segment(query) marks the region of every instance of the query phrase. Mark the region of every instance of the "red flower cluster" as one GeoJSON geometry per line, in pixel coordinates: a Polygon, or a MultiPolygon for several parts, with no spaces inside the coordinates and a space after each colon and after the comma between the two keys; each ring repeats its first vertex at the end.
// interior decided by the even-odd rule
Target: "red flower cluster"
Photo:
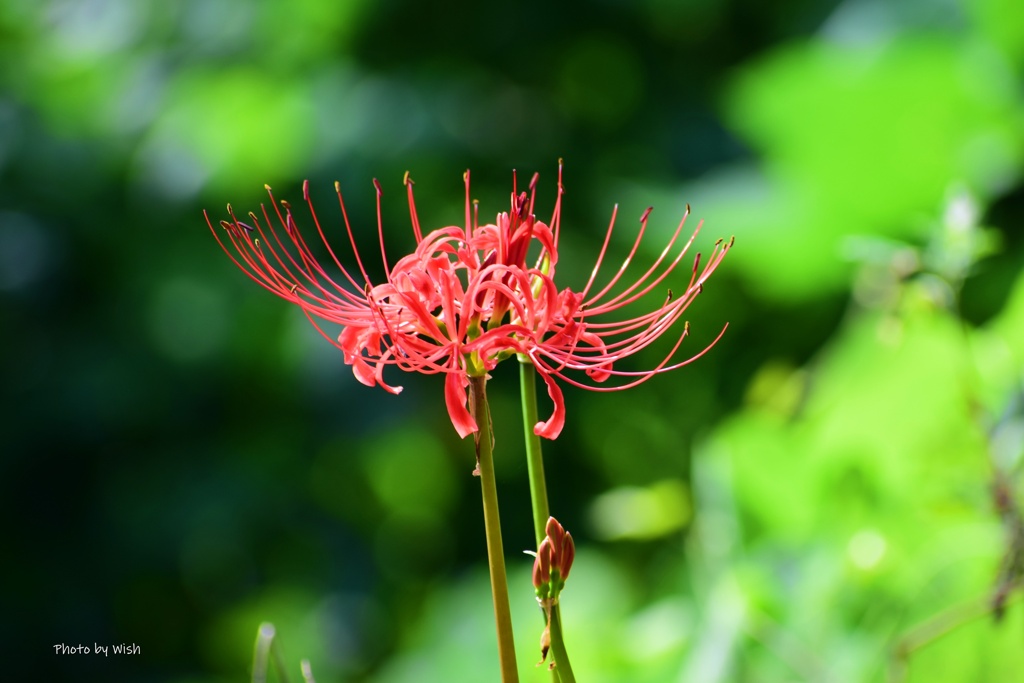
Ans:
{"type": "Polygon", "coordinates": [[[411,178],[405,177],[416,250],[389,267],[384,248],[380,204],[381,189],[376,180],[378,229],[386,280],[373,285],[358,252],[338,183],[335,187],[359,276],[343,266],[328,242],[309,197],[308,182],[302,188],[314,226],[342,277],[334,279],[325,272],[299,230],[289,203],[271,198],[273,212],[249,213],[250,223],[241,221],[228,205],[231,221],[220,221],[228,239],[224,241],[206,216],[212,232],[232,261],[259,285],[300,306],[324,337],[340,349],[359,382],[397,393],[402,389],[384,382],[383,371],[389,364],[414,373],[445,374],[445,403],[456,431],[464,438],[478,429],[465,404],[469,377],[483,375],[514,353],[536,366],[555,408],[550,418],[535,425],[536,434],[554,440],[565,426],[564,400],[556,379],[593,390],[617,390],[634,386],[659,373],[681,367],[703,354],[669,364],[689,328],[684,328],[671,352],[653,369],[641,372],[616,371],[614,363],[650,345],[677,321],[732,245],[718,242],[702,270],[698,253],[685,291],[677,298],[670,291],[663,303],[646,313],[619,321],[607,318],[657,288],[682,259],[701,226],[672,258],[668,256],[681,236],[685,215],[658,259],[634,283],[611,295],[637,250],[647,226],[650,208],[642,215],[640,231],[626,260],[608,283],[595,294],[591,291],[609,244],[617,211],[616,207],[593,273],[581,292],[555,286],[562,187],[560,163],[558,193],[550,223],[539,221],[533,213],[537,174],[526,192],[517,192],[514,180],[510,212],[499,214],[494,224],[479,225],[476,204],[470,200],[469,171],[465,173],[465,227],[448,226],[423,235],[416,211],[411,178]],[[569,377],[567,371],[582,371],[597,384],[613,376],[630,378],[624,385],[598,388],[569,377]],[[316,318],[343,326],[337,339],[322,330],[316,318]],[[272,228],[275,219],[283,227],[284,235],[272,228]],[[532,246],[535,253],[532,265],[526,263],[532,246]]]}

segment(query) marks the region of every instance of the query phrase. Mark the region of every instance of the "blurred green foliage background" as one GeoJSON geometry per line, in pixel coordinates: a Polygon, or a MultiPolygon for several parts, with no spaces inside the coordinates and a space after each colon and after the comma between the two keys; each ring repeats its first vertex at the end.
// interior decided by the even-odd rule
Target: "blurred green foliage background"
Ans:
{"type": "MultiPolygon", "coordinates": [[[[543,218],[554,200],[557,158],[566,158],[561,285],[580,287],[593,264],[614,203],[621,205],[614,247],[624,255],[643,209],[656,206],[639,262],[655,258],[688,202],[705,222],[699,248],[735,233],[737,245],[690,311],[692,353],[730,324],[726,337],[699,363],[619,395],[567,390],[567,430],[546,448],[552,511],[577,538],[579,554],[562,602],[568,645],[581,682],[704,683],[735,681],[1012,681],[1024,679],[1024,608],[1017,604],[1024,561],[1021,466],[1024,444],[1024,89],[1024,14],[1016,0],[731,0],[655,0],[501,4],[298,0],[0,0],[0,238],[2,589],[4,679],[200,682],[248,681],[257,626],[273,621],[293,681],[306,657],[320,682],[497,681],[495,647],[472,445],[453,434],[437,377],[391,377],[407,389],[398,397],[363,387],[299,312],[245,279],[216,246],[200,212],[259,208],[265,183],[297,204],[306,177],[326,225],[341,228],[330,185],[338,179],[368,255],[376,244],[372,178],[382,181],[388,250],[397,255],[413,245],[401,180],[411,170],[425,226],[462,222],[462,171],[470,167],[485,218],[506,209],[512,169],[541,173],[537,206],[543,218]],[[54,644],[139,644],[137,656],[55,656],[54,644]],[[997,595],[1009,603],[998,623],[988,609],[997,595]]],[[[498,477],[523,680],[548,680],[536,647],[542,624],[528,579],[532,538],[514,363],[491,381],[498,477]]],[[[634,366],[655,365],[674,340],[668,337],[634,366]]]]}

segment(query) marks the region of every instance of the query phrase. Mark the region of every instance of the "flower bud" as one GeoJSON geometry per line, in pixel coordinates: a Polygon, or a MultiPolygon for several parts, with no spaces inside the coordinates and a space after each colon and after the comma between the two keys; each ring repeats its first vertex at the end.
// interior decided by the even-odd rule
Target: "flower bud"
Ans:
{"type": "Polygon", "coordinates": [[[556,553],[561,549],[565,532],[563,526],[553,517],[549,517],[545,529],[545,533],[550,540],[556,553]]]}
{"type": "Polygon", "coordinates": [[[551,574],[552,546],[549,539],[545,538],[542,542],[537,553],[533,569],[533,584],[538,591],[546,593],[546,588],[550,582],[551,574]]]}
{"type": "Polygon", "coordinates": [[[564,538],[561,550],[558,554],[558,563],[557,568],[559,572],[560,576],[563,581],[568,577],[575,555],[575,548],[571,533],[566,532],[564,538]]]}

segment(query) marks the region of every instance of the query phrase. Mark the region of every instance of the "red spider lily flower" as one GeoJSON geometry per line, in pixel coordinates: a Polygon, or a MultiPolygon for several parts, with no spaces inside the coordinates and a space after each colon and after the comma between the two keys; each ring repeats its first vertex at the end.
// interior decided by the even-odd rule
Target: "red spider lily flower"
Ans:
{"type": "Polygon", "coordinates": [[[501,360],[515,354],[537,366],[555,407],[551,418],[535,426],[536,434],[555,439],[564,426],[565,406],[556,379],[597,390],[624,389],[695,360],[707,350],[683,362],[668,364],[686,334],[686,328],[667,357],[654,369],[639,373],[614,370],[612,364],[650,345],[678,319],[731,246],[719,243],[702,271],[698,254],[686,292],[644,315],[617,321],[603,320],[657,288],[680,261],[696,235],[658,272],[682,231],[681,221],[662,254],[641,278],[615,296],[608,296],[638,249],[651,210],[642,215],[640,232],[626,261],[609,283],[594,295],[589,294],[610,241],[616,208],[593,274],[581,293],[557,289],[554,281],[562,192],[560,163],[558,193],[550,224],[537,220],[533,213],[537,174],[532,179],[529,194],[513,189],[510,213],[499,214],[494,224],[478,225],[476,205],[470,199],[469,171],[465,175],[465,227],[449,226],[423,235],[416,211],[411,178],[405,178],[416,249],[390,267],[385,253],[380,206],[381,189],[376,179],[378,231],[385,281],[373,284],[359,255],[338,183],[335,187],[359,276],[344,267],[327,240],[304,183],[303,194],[317,232],[341,277],[333,280],[316,259],[300,231],[288,202],[276,202],[268,186],[273,211],[262,208],[262,217],[249,213],[250,224],[239,220],[229,205],[231,220],[220,223],[229,239],[223,240],[207,216],[211,231],[233,262],[258,284],[300,307],[321,334],[342,351],[358,382],[397,393],[402,389],[384,382],[383,368],[392,364],[406,371],[445,375],[445,402],[456,431],[463,437],[478,430],[465,404],[470,376],[483,376],[501,360]],[[566,376],[568,370],[582,370],[597,383],[614,376],[634,377],[626,384],[608,388],[585,385],[566,376]],[[337,340],[323,331],[316,318],[343,326],[337,340]],[[527,266],[526,257],[535,241],[539,246],[534,266],[527,266]],[[284,237],[272,227],[275,219],[283,227],[284,237]]]}

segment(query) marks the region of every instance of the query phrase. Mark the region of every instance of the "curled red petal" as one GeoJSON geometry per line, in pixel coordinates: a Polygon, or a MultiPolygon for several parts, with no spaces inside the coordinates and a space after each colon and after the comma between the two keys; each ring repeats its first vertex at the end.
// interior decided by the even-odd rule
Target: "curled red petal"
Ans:
{"type": "Polygon", "coordinates": [[[366,386],[373,387],[377,384],[374,370],[362,357],[357,355],[349,362],[352,368],[353,374],[358,381],[366,386]]]}
{"type": "Polygon", "coordinates": [[[377,382],[374,370],[362,355],[362,350],[368,347],[369,339],[373,336],[371,328],[348,326],[343,328],[338,338],[339,346],[343,350],[345,363],[351,365],[355,378],[361,383],[370,387],[376,386],[377,382]]]}
{"type": "Polygon", "coordinates": [[[447,408],[454,427],[461,438],[465,437],[478,431],[478,427],[466,405],[467,401],[466,388],[470,382],[464,371],[447,372],[445,386],[445,399],[447,408]]]}
{"type": "Polygon", "coordinates": [[[548,394],[554,405],[553,413],[547,421],[539,422],[534,426],[534,434],[552,440],[557,438],[564,427],[565,419],[565,406],[562,392],[553,378],[548,373],[541,371],[538,366],[538,373],[544,381],[547,387],[548,394]]]}

